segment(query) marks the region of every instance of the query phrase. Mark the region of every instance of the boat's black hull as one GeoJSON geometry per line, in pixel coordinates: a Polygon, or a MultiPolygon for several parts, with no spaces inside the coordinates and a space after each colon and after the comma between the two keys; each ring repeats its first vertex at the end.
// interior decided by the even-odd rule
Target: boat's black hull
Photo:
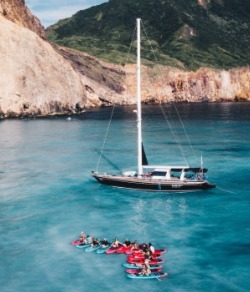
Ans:
{"type": "Polygon", "coordinates": [[[164,191],[168,192],[172,191],[177,192],[185,192],[190,191],[205,190],[217,187],[216,186],[206,181],[200,182],[163,182],[159,181],[145,180],[125,178],[120,179],[114,176],[97,175],[95,173],[93,176],[99,183],[115,187],[123,188],[140,190],[155,191],[164,191]]]}

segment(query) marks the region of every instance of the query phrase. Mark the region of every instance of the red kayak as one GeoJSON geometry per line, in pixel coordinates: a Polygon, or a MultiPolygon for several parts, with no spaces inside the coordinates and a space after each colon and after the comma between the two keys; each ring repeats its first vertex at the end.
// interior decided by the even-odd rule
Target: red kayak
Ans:
{"type": "Polygon", "coordinates": [[[140,249],[131,249],[130,253],[129,251],[125,253],[128,254],[133,254],[138,253],[142,253],[142,250],[140,249]]]}
{"type": "MultiPolygon", "coordinates": [[[[131,255],[127,257],[127,259],[132,260],[144,260],[146,259],[144,255],[142,254],[140,255],[131,255]]],[[[156,256],[151,256],[150,258],[154,260],[160,260],[162,259],[159,255],[158,257],[156,256]]]]}
{"type": "MultiPolygon", "coordinates": [[[[142,270],[140,269],[126,269],[125,272],[131,274],[137,274],[141,273],[142,270]]],[[[162,272],[162,270],[160,266],[159,268],[151,269],[151,272],[159,272],[157,273],[162,272]]]]}
{"type": "Polygon", "coordinates": [[[117,250],[118,250],[122,247],[124,246],[120,245],[117,247],[111,246],[110,248],[106,250],[106,254],[112,254],[117,252],[117,250]]]}
{"type": "MultiPolygon", "coordinates": [[[[141,254],[144,252],[140,249],[136,249],[138,250],[132,250],[125,253],[129,255],[134,254],[141,254]]],[[[162,255],[160,254],[164,253],[168,251],[165,249],[158,249],[152,254],[155,255],[159,255],[157,254],[162,255]]]]}
{"type": "Polygon", "coordinates": [[[82,244],[83,241],[81,239],[77,239],[79,240],[76,240],[72,242],[71,241],[71,245],[78,245],[82,244]]]}
{"type": "MultiPolygon", "coordinates": [[[[143,259],[127,259],[127,262],[133,264],[144,264],[145,260],[143,259]]],[[[151,259],[153,260],[149,260],[149,264],[151,265],[152,264],[157,264],[165,262],[164,260],[160,259],[151,259]]]]}
{"type": "Polygon", "coordinates": [[[160,254],[168,252],[167,251],[167,249],[159,249],[155,250],[156,251],[152,254],[160,254]]]}
{"type": "Polygon", "coordinates": [[[116,253],[125,253],[130,251],[132,247],[132,246],[127,247],[125,246],[121,246],[117,248],[116,253]]]}

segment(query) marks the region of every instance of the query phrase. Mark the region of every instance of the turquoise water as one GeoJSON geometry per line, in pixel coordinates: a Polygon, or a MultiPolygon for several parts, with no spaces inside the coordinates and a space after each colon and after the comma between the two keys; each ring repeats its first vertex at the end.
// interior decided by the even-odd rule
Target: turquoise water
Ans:
{"type": "MultiPolygon", "coordinates": [[[[179,121],[174,106],[164,107],[173,124],[172,132],[176,133],[184,146],[183,150],[191,163],[202,155],[205,166],[209,168],[209,180],[217,184],[218,188],[209,191],[184,194],[167,194],[117,189],[100,185],[90,177],[90,171],[96,168],[110,116],[111,107],[87,113],[83,116],[72,118],[71,122],[64,118],[25,120],[9,120],[0,122],[0,157],[1,161],[0,176],[0,287],[2,291],[134,291],[140,290],[147,291],[250,291],[249,273],[250,263],[249,185],[250,131],[250,103],[225,104],[186,104],[178,105],[178,109],[197,157],[195,157],[179,121]],[[138,281],[126,278],[122,265],[125,261],[125,255],[102,255],[87,253],[73,247],[69,243],[78,237],[81,231],[101,237],[137,240],[141,242],[152,242],[157,249],[167,247],[168,251],[165,255],[164,271],[169,273],[168,278],[162,280],[138,281]]],[[[99,167],[101,172],[133,169],[136,165],[136,146],[133,142],[136,138],[135,116],[131,107],[116,108],[103,154],[99,167]]],[[[168,122],[164,119],[158,106],[144,106],[144,142],[149,162],[153,164],[162,163],[184,163],[179,150],[173,142],[173,137],[168,128],[168,122]]]]}

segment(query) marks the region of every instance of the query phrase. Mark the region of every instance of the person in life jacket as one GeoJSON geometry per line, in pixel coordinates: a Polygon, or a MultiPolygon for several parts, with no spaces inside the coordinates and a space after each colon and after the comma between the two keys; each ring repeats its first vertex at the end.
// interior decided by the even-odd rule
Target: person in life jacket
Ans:
{"type": "Polygon", "coordinates": [[[149,249],[152,256],[155,252],[155,249],[153,245],[150,243],[149,244],[149,249]]]}
{"type": "Polygon", "coordinates": [[[149,266],[149,261],[150,260],[146,259],[142,267],[142,269],[140,273],[138,273],[142,276],[144,275],[149,276],[151,273],[150,264],[149,266]]]}
{"type": "Polygon", "coordinates": [[[117,247],[122,244],[117,240],[119,239],[115,238],[114,243],[113,241],[112,247],[117,247]]]}
{"type": "Polygon", "coordinates": [[[131,246],[131,242],[126,238],[123,245],[125,246],[123,247],[130,247],[131,246]]]}

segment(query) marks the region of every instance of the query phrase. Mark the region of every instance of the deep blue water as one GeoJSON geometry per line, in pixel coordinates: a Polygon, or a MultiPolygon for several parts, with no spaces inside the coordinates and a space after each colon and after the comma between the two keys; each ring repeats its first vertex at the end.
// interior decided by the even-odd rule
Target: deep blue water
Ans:
{"type": "MultiPolygon", "coordinates": [[[[224,104],[182,104],[177,106],[187,133],[197,157],[195,158],[179,121],[174,106],[164,107],[173,124],[172,132],[177,133],[190,163],[203,156],[204,165],[209,168],[209,180],[217,184],[218,188],[209,191],[184,194],[169,194],[117,189],[100,185],[91,178],[90,171],[96,168],[110,116],[111,108],[106,108],[89,112],[80,117],[73,117],[70,122],[65,118],[25,120],[8,120],[0,122],[0,234],[0,291],[139,291],[221,291],[250,291],[249,273],[250,267],[250,171],[250,103],[226,103],[224,104]],[[168,251],[165,255],[164,271],[169,273],[168,278],[161,280],[138,281],[126,278],[122,265],[125,261],[125,255],[102,255],[87,253],[72,247],[69,243],[78,237],[81,231],[101,237],[137,240],[141,242],[152,242],[157,249],[167,247],[168,251]]],[[[135,118],[132,107],[116,108],[100,164],[100,171],[114,171],[135,168],[136,164],[136,128],[134,124],[135,118]]],[[[184,163],[182,157],[165,120],[158,106],[144,106],[144,142],[149,161],[153,164],[163,164],[184,163]]]]}

